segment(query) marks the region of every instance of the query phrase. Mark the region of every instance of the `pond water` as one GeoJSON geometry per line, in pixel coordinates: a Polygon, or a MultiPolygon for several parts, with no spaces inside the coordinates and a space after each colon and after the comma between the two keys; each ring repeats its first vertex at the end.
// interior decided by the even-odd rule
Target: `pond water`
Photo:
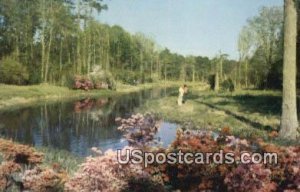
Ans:
{"type": "MultiPolygon", "coordinates": [[[[13,111],[8,111],[0,112],[0,137],[10,138],[21,143],[28,144],[35,146],[39,146],[48,147],[65,150],[80,156],[87,156],[91,154],[90,147],[98,147],[103,150],[110,149],[118,149],[128,144],[123,137],[121,132],[117,130],[117,126],[115,122],[115,117],[128,117],[138,107],[144,103],[147,99],[151,99],[163,97],[173,93],[175,89],[169,88],[159,89],[145,90],[135,93],[128,94],[118,97],[88,98],[78,101],[66,101],[23,108],[13,111]]],[[[169,145],[175,137],[177,125],[169,122],[163,122],[157,134],[164,146],[169,145]]]]}

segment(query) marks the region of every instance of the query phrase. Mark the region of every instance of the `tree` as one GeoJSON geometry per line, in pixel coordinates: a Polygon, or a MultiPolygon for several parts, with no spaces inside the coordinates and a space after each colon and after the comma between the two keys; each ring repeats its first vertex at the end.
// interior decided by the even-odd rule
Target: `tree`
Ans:
{"type": "Polygon", "coordinates": [[[287,139],[295,139],[299,136],[298,127],[297,108],[296,101],[296,49],[297,25],[297,13],[295,4],[295,0],[285,0],[284,3],[284,56],[283,79],[283,95],[282,108],[280,136],[287,139]]]}
{"type": "Polygon", "coordinates": [[[172,56],[170,52],[166,47],[160,54],[160,60],[163,66],[162,70],[164,79],[166,82],[168,75],[168,70],[171,63],[171,58],[172,56]]]}
{"type": "Polygon", "coordinates": [[[283,15],[282,8],[278,7],[263,7],[260,12],[259,16],[257,16],[248,21],[249,23],[249,29],[253,31],[250,31],[253,33],[254,37],[253,41],[255,42],[257,47],[261,47],[262,51],[263,51],[264,57],[266,63],[271,65],[273,62],[275,51],[277,46],[276,42],[280,35],[282,27],[283,21],[283,15]]]}
{"type": "Polygon", "coordinates": [[[224,80],[224,76],[223,72],[224,74],[223,65],[224,62],[228,57],[230,55],[226,54],[225,54],[220,51],[219,55],[220,54],[218,59],[219,65],[220,80],[221,82],[224,80]]]}
{"type": "Polygon", "coordinates": [[[191,56],[187,56],[186,59],[186,61],[185,61],[187,69],[185,71],[188,75],[186,76],[190,77],[189,80],[192,80],[190,81],[195,82],[196,78],[196,59],[195,57],[190,55],[191,56]]]}
{"type": "Polygon", "coordinates": [[[251,57],[252,45],[252,37],[251,32],[247,26],[245,27],[243,27],[243,28],[239,35],[238,44],[238,50],[240,54],[240,62],[243,62],[245,66],[245,86],[247,89],[248,85],[248,77],[249,75],[248,70],[249,58],[251,57]]]}
{"type": "MultiPolygon", "coordinates": [[[[263,7],[258,15],[248,20],[247,29],[245,33],[250,33],[251,37],[251,43],[252,45],[250,50],[254,53],[251,60],[256,62],[251,62],[252,69],[247,68],[247,71],[252,71],[252,74],[259,74],[257,79],[261,79],[259,87],[262,88],[269,88],[273,84],[274,78],[267,78],[270,76],[278,78],[278,74],[274,72],[278,71],[275,65],[277,63],[282,59],[281,45],[283,41],[282,35],[283,27],[283,11],[281,7],[263,7]]],[[[246,66],[244,61],[242,61],[245,67],[244,68],[246,71],[246,66]]],[[[245,80],[247,79],[243,79],[245,85],[245,80]]]]}
{"type": "Polygon", "coordinates": [[[213,60],[214,65],[215,63],[215,67],[214,82],[214,91],[218,91],[219,90],[220,80],[222,83],[223,79],[223,75],[224,77],[223,70],[223,64],[226,59],[227,59],[228,55],[229,54],[223,54],[220,50],[219,55],[217,55],[213,60]]]}
{"type": "Polygon", "coordinates": [[[1,63],[0,68],[0,81],[1,83],[12,84],[16,84],[21,85],[27,83],[29,76],[28,72],[25,66],[24,66],[16,60],[15,59],[10,57],[5,57],[7,58],[3,58],[0,62],[1,63]]]}
{"type": "Polygon", "coordinates": [[[204,57],[198,56],[195,58],[196,62],[196,69],[195,69],[198,74],[198,79],[202,81],[203,82],[206,80],[204,79],[208,80],[209,79],[212,68],[211,63],[209,62],[211,62],[208,57],[204,57]]]}
{"type": "Polygon", "coordinates": [[[219,64],[219,62],[217,57],[215,57],[214,59],[213,57],[212,64],[213,64],[215,69],[214,70],[214,91],[219,91],[219,67],[220,69],[219,64]]]}

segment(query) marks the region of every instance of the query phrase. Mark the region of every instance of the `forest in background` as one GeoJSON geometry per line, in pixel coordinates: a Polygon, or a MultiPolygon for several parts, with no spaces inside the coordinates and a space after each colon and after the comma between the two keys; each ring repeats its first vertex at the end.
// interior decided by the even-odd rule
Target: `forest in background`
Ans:
{"type": "Polygon", "coordinates": [[[67,85],[69,80],[76,75],[88,75],[97,66],[106,72],[111,73],[116,80],[129,84],[149,82],[163,80],[202,81],[211,82],[212,86],[217,89],[228,81],[233,84],[235,88],[282,88],[283,38],[283,7],[262,7],[258,15],[248,20],[246,25],[241,29],[239,38],[237,40],[237,49],[239,53],[239,60],[231,60],[228,55],[219,51],[213,59],[205,56],[185,56],[170,52],[170,50],[159,45],[150,37],[141,33],[131,34],[119,26],[111,26],[101,23],[98,19],[102,11],[106,11],[108,7],[100,0],[26,0],[22,1],[16,0],[0,0],[0,83],[26,85],[30,84],[47,83],[58,85],[67,85]]]}

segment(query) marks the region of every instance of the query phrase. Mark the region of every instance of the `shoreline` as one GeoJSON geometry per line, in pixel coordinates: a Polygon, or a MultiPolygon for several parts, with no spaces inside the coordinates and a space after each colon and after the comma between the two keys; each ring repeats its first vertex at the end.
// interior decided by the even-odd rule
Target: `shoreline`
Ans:
{"type": "Polygon", "coordinates": [[[113,97],[134,92],[137,92],[146,89],[150,89],[155,87],[162,88],[166,88],[171,87],[178,86],[183,82],[176,82],[170,81],[164,82],[159,83],[150,83],[142,84],[135,86],[122,84],[118,83],[116,91],[108,90],[93,90],[89,91],[79,90],[73,90],[66,87],[54,86],[56,85],[43,84],[27,86],[20,86],[0,84],[0,111],[14,110],[20,108],[40,103],[47,102],[67,101],[70,100],[82,99],[88,97],[94,97],[111,96],[113,97]]]}

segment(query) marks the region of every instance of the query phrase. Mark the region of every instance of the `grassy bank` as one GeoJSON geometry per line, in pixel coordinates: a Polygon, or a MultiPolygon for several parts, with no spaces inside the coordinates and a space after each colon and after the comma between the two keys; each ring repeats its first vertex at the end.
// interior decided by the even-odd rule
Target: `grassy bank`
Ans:
{"type": "Polygon", "coordinates": [[[127,93],[138,91],[154,87],[166,87],[177,86],[181,84],[178,82],[164,82],[160,83],[153,83],[137,85],[138,86],[125,85],[118,82],[116,91],[106,90],[94,90],[90,91],[78,90],[73,90],[66,87],[62,87],[46,84],[35,85],[27,86],[20,86],[8,85],[0,84],[0,110],[4,110],[17,108],[25,106],[34,104],[36,102],[48,102],[60,100],[65,99],[78,99],[86,97],[114,96],[127,93]]]}
{"type": "Polygon", "coordinates": [[[175,94],[164,98],[148,101],[136,111],[143,112],[151,112],[158,113],[166,120],[182,124],[190,124],[193,128],[202,129],[208,129],[218,131],[225,127],[229,127],[234,135],[247,138],[251,137],[255,138],[260,137],[268,141],[283,144],[287,141],[278,140],[270,136],[271,131],[278,131],[280,122],[281,106],[281,92],[277,91],[261,91],[247,90],[237,91],[233,93],[228,92],[220,93],[216,93],[212,91],[205,91],[197,89],[193,87],[187,97],[187,100],[185,104],[181,106],[177,106],[177,95],[175,94]]]}

